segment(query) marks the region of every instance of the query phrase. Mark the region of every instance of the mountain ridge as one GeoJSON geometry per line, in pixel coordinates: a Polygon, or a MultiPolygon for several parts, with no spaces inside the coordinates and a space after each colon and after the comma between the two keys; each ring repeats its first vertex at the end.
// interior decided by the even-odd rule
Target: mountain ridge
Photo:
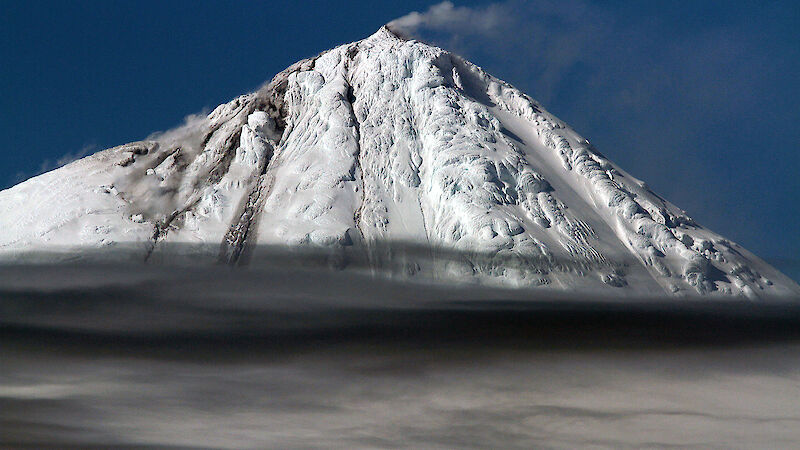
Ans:
{"type": "Polygon", "coordinates": [[[525,94],[454,54],[403,36],[385,26],[366,39],[337,47],[291,65],[260,89],[219,106],[206,117],[191,118],[184,126],[142,141],[108,149],[0,192],[0,257],[8,261],[24,260],[30,252],[60,249],[71,258],[85,250],[133,244],[133,258],[152,261],[181,259],[232,264],[258,264],[269,256],[258,247],[314,248],[324,252],[333,266],[344,267],[355,253],[363,253],[373,271],[390,266],[404,276],[492,282],[560,290],[603,290],[640,295],[657,291],[677,295],[731,294],[757,298],[764,295],[798,295],[800,287],[740,246],[706,229],[600,154],[591,144],[525,94]],[[437,247],[461,252],[463,258],[437,258],[437,247]],[[407,251],[403,242],[431,248],[428,255],[407,251]],[[174,255],[171,244],[192,244],[184,255],[174,255]]]}

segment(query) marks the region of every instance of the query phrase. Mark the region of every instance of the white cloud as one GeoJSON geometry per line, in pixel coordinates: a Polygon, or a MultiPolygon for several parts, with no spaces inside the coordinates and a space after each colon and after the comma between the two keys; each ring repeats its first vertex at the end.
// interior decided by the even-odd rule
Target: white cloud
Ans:
{"type": "Polygon", "coordinates": [[[422,13],[415,11],[392,21],[389,25],[394,29],[411,34],[422,28],[433,28],[455,32],[460,32],[469,29],[488,31],[497,29],[508,22],[509,16],[504,5],[494,4],[481,8],[457,7],[450,1],[443,2],[433,5],[426,11],[422,13]]]}
{"type": "Polygon", "coordinates": [[[611,21],[607,13],[596,7],[580,0],[541,0],[529,2],[511,0],[473,7],[457,6],[448,1],[435,4],[423,12],[412,12],[389,23],[391,28],[405,35],[431,41],[469,58],[480,64],[483,55],[488,55],[491,66],[491,58],[501,58],[514,64],[504,64],[505,74],[499,73],[513,82],[517,79],[534,79],[534,93],[539,100],[547,103],[554,95],[565,75],[572,67],[595,54],[592,50],[608,33],[611,21]]]}
{"type": "Polygon", "coordinates": [[[91,154],[97,151],[97,145],[93,144],[89,144],[76,151],[66,153],[56,158],[51,159],[49,158],[41,162],[37,174],[39,174],[50,171],[68,164],[91,154]]]}

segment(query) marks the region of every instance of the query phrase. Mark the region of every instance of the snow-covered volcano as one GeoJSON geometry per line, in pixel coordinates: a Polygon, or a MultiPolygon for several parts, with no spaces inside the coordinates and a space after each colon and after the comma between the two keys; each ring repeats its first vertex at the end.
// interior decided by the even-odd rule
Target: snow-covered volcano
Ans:
{"type": "Polygon", "coordinates": [[[257,92],[244,95],[185,125],[147,140],[105,150],[0,192],[0,257],[7,262],[88,258],[240,264],[261,264],[274,249],[315,249],[341,269],[358,259],[374,272],[385,269],[397,276],[634,295],[671,294],[798,295],[800,287],[740,246],[704,228],[601,155],[591,144],[525,94],[459,57],[436,47],[400,37],[385,27],[367,39],[338,47],[292,65],[257,92]]]}

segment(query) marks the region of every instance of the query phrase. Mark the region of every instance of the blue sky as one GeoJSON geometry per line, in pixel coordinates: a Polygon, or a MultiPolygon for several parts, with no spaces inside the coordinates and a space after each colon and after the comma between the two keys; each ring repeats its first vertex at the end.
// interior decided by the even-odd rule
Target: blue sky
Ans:
{"type": "Polygon", "coordinates": [[[382,24],[417,10],[420,14],[404,20],[419,37],[455,51],[532,95],[590,140],[604,154],[705,225],[770,260],[797,279],[800,242],[800,6],[791,1],[779,2],[644,2],[539,1],[457,2],[453,5],[430,2],[207,2],[203,1],[35,2],[4,2],[0,16],[0,131],[4,137],[0,157],[0,187],[5,187],[82,154],[146,137],[149,133],[174,127],[185,117],[253,89],[296,60],[373,33],[382,24]]]}

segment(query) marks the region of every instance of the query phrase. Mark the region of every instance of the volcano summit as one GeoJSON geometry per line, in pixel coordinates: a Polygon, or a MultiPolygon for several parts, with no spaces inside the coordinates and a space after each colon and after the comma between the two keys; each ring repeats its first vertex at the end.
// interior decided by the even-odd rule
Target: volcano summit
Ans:
{"type": "Polygon", "coordinates": [[[268,263],[275,248],[291,252],[313,251],[335,268],[388,273],[396,277],[517,286],[569,292],[604,292],[611,295],[675,295],[792,296],[800,294],[798,285],[738,245],[706,229],[600,154],[591,144],[525,94],[461,58],[434,46],[403,38],[385,26],[367,39],[338,47],[292,65],[259,90],[219,106],[206,117],[193,117],[183,126],[148,139],[105,150],[0,192],[0,258],[6,263],[79,260],[128,260],[206,264],[256,265],[268,263]]]}

